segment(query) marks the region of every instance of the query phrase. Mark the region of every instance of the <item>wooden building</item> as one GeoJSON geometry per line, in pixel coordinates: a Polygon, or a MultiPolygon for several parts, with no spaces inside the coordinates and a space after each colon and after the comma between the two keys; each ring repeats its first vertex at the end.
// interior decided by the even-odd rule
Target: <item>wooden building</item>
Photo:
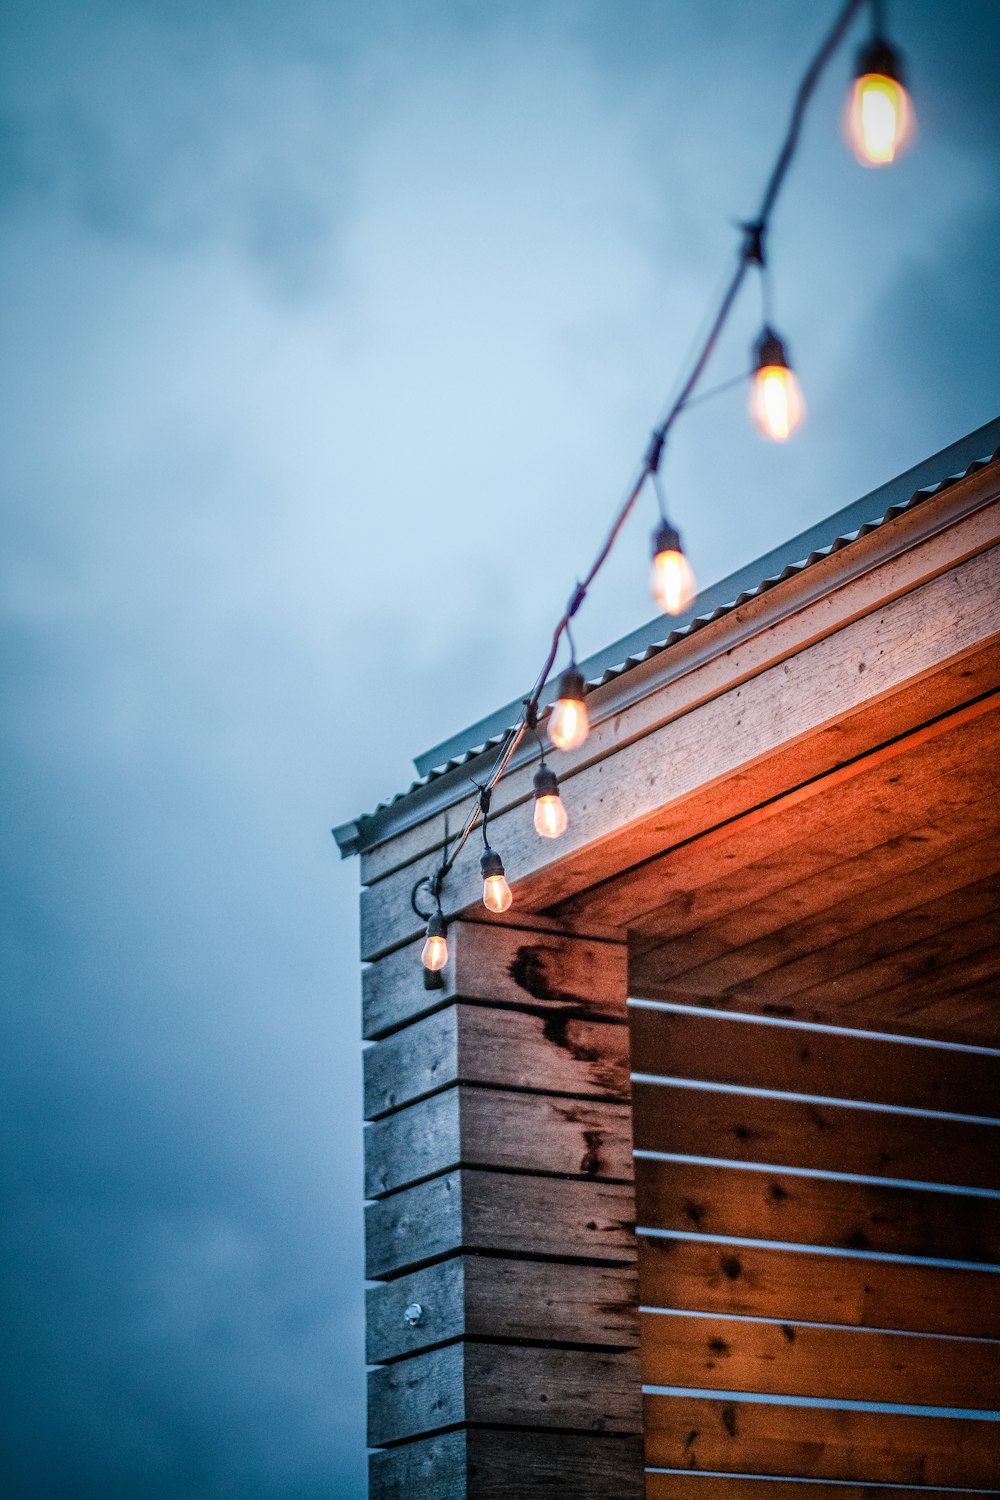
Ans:
{"type": "Polygon", "coordinates": [[[486,773],[512,707],[417,762],[423,776],[407,793],[336,832],[343,852],[361,856],[366,1163],[371,1492],[377,1500],[552,1497],[671,1500],[891,1500],[1000,1487],[1000,419],[706,593],[673,631],[661,621],[586,664],[593,731],[581,749],[557,758],[571,826],[559,841],[538,839],[530,815],[537,746],[523,745],[495,794],[490,841],[502,852],[516,902],[501,919],[482,908],[478,839],[466,846],[445,888],[450,952],[443,989],[425,989],[411,892],[439,859],[446,812],[453,830],[470,810],[470,777],[486,773]]]}

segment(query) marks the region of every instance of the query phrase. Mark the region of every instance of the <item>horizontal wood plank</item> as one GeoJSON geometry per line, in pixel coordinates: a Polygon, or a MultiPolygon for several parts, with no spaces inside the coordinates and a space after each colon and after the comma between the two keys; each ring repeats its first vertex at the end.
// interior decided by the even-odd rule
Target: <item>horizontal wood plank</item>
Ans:
{"type": "Polygon", "coordinates": [[[631,1113],[626,1104],[501,1091],[461,1085],[429,1097],[365,1127],[365,1196],[373,1199],[458,1166],[493,1167],[624,1181],[632,1180],[631,1113]]]}
{"type": "Polygon", "coordinates": [[[471,1255],[449,1259],[369,1290],[366,1296],[367,1354],[369,1363],[386,1362],[461,1336],[572,1343],[618,1349],[634,1347],[638,1341],[637,1313],[638,1287],[635,1266],[568,1265],[549,1261],[515,1260],[471,1255]],[[421,1309],[418,1322],[405,1316],[416,1305],[421,1309]]]}
{"type": "Polygon", "coordinates": [[[797,891],[808,901],[810,882],[822,882],[822,889],[846,894],[855,882],[855,861],[899,858],[905,870],[911,858],[942,857],[955,847],[989,838],[995,826],[987,796],[995,781],[992,751],[1000,745],[1000,706],[994,696],[967,704],[813,780],[665,854],[642,869],[625,872],[594,893],[594,904],[604,915],[636,905],[629,923],[635,956],[667,939],[682,942],[695,932],[735,920],[746,906],[752,919],[759,902],[794,903],[797,891]]]}
{"type": "Polygon", "coordinates": [[[466,1170],[448,1173],[371,1204],[365,1210],[366,1272],[369,1278],[391,1277],[459,1250],[628,1264],[635,1256],[633,1187],[586,1178],[566,1179],[466,1170]]]}
{"type": "Polygon", "coordinates": [[[480,1001],[493,1005],[515,1006],[564,1015],[623,1019],[627,990],[627,956],[624,944],[486,922],[454,921],[448,927],[449,960],[443,972],[444,988],[425,990],[419,955],[423,938],[365,968],[362,975],[363,1033],[366,1039],[378,1038],[454,1000],[480,1001]]]}
{"type": "Polygon", "coordinates": [[[638,1356],[634,1353],[463,1342],[453,1344],[374,1369],[369,1376],[369,1444],[379,1447],[463,1422],[534,1428],[556,1428],[586,1432],[636,1433],[640,1431],[640,1385],[638,1356]]]}
{"type": "MultiPolygon", "coordinates": [[[[697,833],[816,777],[969,700],[1000,675],[990,644],[996,635],[995,597],[1000,575],[1000,557],[995,547],[806,649],[756,677],[753,692],[736,689],[697,707],[571,778],[575,816],[556,850],[543,849],[522,806],[493,818],[497,842],[526,909],[546,912],[605,877],[621,861],[622,835],[627,831],[630,858],[637,864],[697,833]],[[989,651],[980,674],[963,659],[989,651]]],[[[416,937],[420,926],[411,908],[412,871],[402,870],[362,893],[362,955],[372,959],[416,937]]],[[[451,899],[460,911],[482,899],[478,856],[470,844],[458,857],[450,875],[451,899]]]]}
{"type": "Polygon", "coordinates": [[[540,1090],[583,1097],[625,1100],[629,1095],[628,1031],[625,1025],[554,1013],[542,1016],[526,1012],[462,1004],[449,1006],[406,1027],[364,1051],[365,1118],[371,1120],[456,1082],[540,1090]]]}
{"type": "MultiPolygon", "coordinates": [[[[998,542],[995,470],[970,476],[943,494],[885,525],[772,589],[746,600],[736,609],[673,644],[669,653],[632,669],[630,702],[623,707],[618,684],[616,712],[602,719],[599,694],[593,701],[591,736],[584,748],[561,757],[561,764],[574,771],[675,718],[677,714],[752,680],[766,669],[871,612],[876,603],[888,603],[998,542]],[[933,520],[935,514],[947,513],[947,524],[933,520]]],[[[423,857],[429,861],[441,845],[444,829],[439,813],[362,854],[362,881],[366,886],[423,857]]],[[[493,797],[496,812],[530,799],[535,759],[520,767],[516,760],[493,797]]],[[[462,826],[475,801],[467,795],[454,812],[451,827],[462,826]]]]}
{"type": "Polygon", "coordinates": [[[638,1082],[633,1085],[635,1148],[676,1153],[990,1189],[1000,1189],[1000,1126],[823,1103],[638,1082]]]}
{"type": "Polygon", "coordinates": [[[648,1306],[843,1324],[861,1327],[1000,1339],[1000,1273],[993,1269],[973,1270],[848,1256],[660,1237],[638,1236],[641,1301],[648,1306]]]}
{"type": "Polygon", "coordinates": [[[708,1474],[648,1472],[646,1479],[646,1500],[969,1500],[969,1491],[918,1486],[910,1487],[880,1486],[876,1488],[838,1483],[825,1484],[821,1481],[776,1480],[768,1477],[724,1476],[708,1474]]]}
{"type": "Polygon", "coordinates": [[[902,1485],[993,1487],[997,1481],[998,1425],[988,1420],[901,1414],[648,1394],[643,1404],[647,1464],[651,1466],[766,1474],[902,1485]]]}
{"type": "Polygon", "coordinates": [[[646,1312],[640,1318],[643,1381],[648,1384],[733,1390],[767,1394],[989,1410],[996,1409],[1000,1395],[1000,1343],[981,1339],[946,1338],[907,1333],[821,1327],[789,1321],[778,1322],[646,1312]]]}
{"type": "Polygon", "coordinates": [[[644,1479],[641,1438],[629,1436],[582,1435],[468,1428],[378,1451],[370,1456],[370,1500],[551,1500],[552,1495],[591,1500],[642,1500],[644,1479]]]}
{"type": "Polygon", "coordinates": [[[697,1011],[679,1012],[634,1005],[629,1008],[632,1066],[636,1072],[718,1083],[727,1083],[895,1105],[995,1117],[1000,1116],[1000,1055],[885,1040],[860,1034],[854,1036],[736,1019],[707,1017],[697,1011]]]}
{"type": "Polygon", "coordinates": [[[641,1158],[636,1160],[637,1220],[644,1227],[832,1247],[839,1249],[1000,1264],[1000,1200],[957,1193],[942,1193],[775,1172],[641,1158]]]}

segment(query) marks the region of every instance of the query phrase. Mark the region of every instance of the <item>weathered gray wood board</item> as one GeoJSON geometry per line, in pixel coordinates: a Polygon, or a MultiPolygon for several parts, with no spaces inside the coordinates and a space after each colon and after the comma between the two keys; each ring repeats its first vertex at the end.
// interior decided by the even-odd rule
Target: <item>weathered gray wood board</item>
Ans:
{"type": "Polygon", "coordinates": [[[390,1277],[458,1251],[625,1263],[635,1259],[634,1200],[632,1185],[604,1182],[588,1178],[572,1180],[465,1169],[440,1176],[373,1203],[366,1208],[366,1274],[371,1278],[390,1277]]]}
{"type": "Polygon", "coordinates": [[[367,1293],[368,1362],[387,1362],[454,1338],[501,1338],[559,1343],[579,1342],[584,1331],[589,1344],[615,1349],[634,1348],[638,1340],[636,1314],[638,1286],[635,1266],[587,1265],[466,1255],[445,1260],[374,1288],[367,1293]],[[415,1304],[421,1308],[420,1322],[408,1324],[404,1313],[415,1304]]]}
{"type": "MultiPolygon", "coordinates": [[[[414,950],[403,950],[412,971],[405,974],[395,953],[368,972],[366,1030],[376,1038],[365,1054],[367,1239],[368,1275],[386,1280],[368,1292],[369,1408],[370,1443],[392,1450],[371,1460],[372,1497],[399,1494],[421,1474],[443,1494],[487,1493],[479,1425],[525,1436],[522,1493],[534,1495],[555,1466],[555,1450],[535,1440],[553,1432],[565,1443],[570,1472],[582,1473],[579,1442],[595,1441],[593,1476],[577,1492],[582,1497],[605,1494],[612,1474],[618,1493],[638,1493],[642,1466],[637,1447],[624,1441],[639,1432],[641,1397],[639,1363],[624,946],[535,930],[492,929],[453,923],[444,991],[424,990],[414,950]]],[[[495,1461],[510,1474],[517,1449],[499,1445],[495,1461]]]]}
{"type": "Polygon", "coordinates": [[[550,1428],[582,1432],[638,1433],[640,1429],[640,1385],[638,1357],[633,1353],[467,1342],[455,1343],[374,1369],[369,1377],[369,1442],[377,1447],[467,1422],[513,1427],[550,1428]]]}
{"type": "Polygon", "coordinates": [[[433,1010],[459,999],[500,1007],[527,1007],[540,1012],[622,1020],[622,998],[627,988],[627,956],[622,942],[595,941],[550,931],[539,931],[503,925],[502,921],[461,921],[448,924],[449,960],[443,972],[443,989],[427,991],[418,957],[423,938],[367,967],[362,975],[364,1037],[377,1038],[433,1010]]]}
{"type": "Polygon", "coordinates": [[[495,1009],[480,1005],[457,1004],[435,1012],[367,1049],[364,1055],[365,1117],[370,1121],[454,1083],[472,1083],[512,1089],[536,1089],[543,1079],[549,1093],[596,1099],[621,1099],[629,1093],[628,1029],[624,1021],[596,1021],[566,1013],[539,1014],[495,1009]]]}
{"type": "Polygon", "coordinates": [[[641,1439],[630,1436],[572,1435],[530,1431],[485,1430],[470,1427],[385,1450],[371,1456],[371,1492],[385,1500],[552,1500],[552,1496],[568,1500],[642,1500],[643,1486],[641,1439]]]}
{"type": "Polygon", "coordinates": [[[494,1167],[623,1181],[632,1180],[630,1116],[628,1106],[622,1103],[456,1086],[370,1124],[365,1137],[365,1191],[371,1199],[460,1165],[494,1167]]]}

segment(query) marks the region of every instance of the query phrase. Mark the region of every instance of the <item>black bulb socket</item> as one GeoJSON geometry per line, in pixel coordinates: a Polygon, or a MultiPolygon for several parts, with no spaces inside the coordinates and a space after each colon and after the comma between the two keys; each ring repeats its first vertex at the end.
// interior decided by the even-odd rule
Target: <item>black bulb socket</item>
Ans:
{"type": "Polygon", "coordinates": [[[683,554],[683,550],[680,535],[676,528],[667,521],[663,521],[659,527],[654,531],[652,539],[652,554],[654,558],[663,552],[675,552],[683,554]]]}
{"type": "Polygon", "coordinates": [[[484,880],[496,876],[503,876],[505,872],[502,860],[499,854],[491,848],[487,848],[481,857],[481,872],[484,880]]]}
{"type": "Polygon", "coordinates": [[[755,370],[758,371],[769,366],[776,366],[791,369],[791,365],[783,342],[770,327],[765,325],[760,337],[754,347],[755,370]]]}
{"type": "Polygon", "coordinates": [[[893,46],[881,37],[876,37],[858,51],[855,77],[860,78],[873,73],[889,78],[905,89],[904,69],[901,56],[893,46]]]}
{"type": "Polygon", "coordinates": [[[585,695],[585,686],[583,676],[574,666],[564,671],[560,676],[557,693],[557,700],[567,699],[574,701],[582,701],[585,695]]]}
{"type": "Polygon", "coordinates": [[[446,923],[441,912],[433,913],[426,924],[426,938],[446,938],[447,934],[447,928],[446,923]]]}
{"type": "Polygon", "coordinates": [[[559,785],[557,776],[547,764],[542,764],[537,771],[533,779],[534,797],[538,799],[547,796],[559,796],[559,785]]]}

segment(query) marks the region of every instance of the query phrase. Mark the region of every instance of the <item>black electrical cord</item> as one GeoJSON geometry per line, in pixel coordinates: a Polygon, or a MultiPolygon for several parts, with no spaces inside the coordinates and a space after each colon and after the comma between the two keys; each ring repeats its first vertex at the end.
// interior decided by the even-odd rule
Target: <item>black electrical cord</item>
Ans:
{"type": "MultiPolygon", "coordinates": [[[[846,0],[812,60],[796,92],[789,123],[755,219],[739,224],[742,236],[736,267],[727,283],[716,312],[685,379],[653,433],[644,456],[630,484],[604,542],[583,581],[578,580],[564,612],[554,630],[549,650],[528,698],[520,721],[505,734],[487,781],[479,787],[480,797],[450,852],[446,844],[443,860],[427,883],[439,895],[442,884],[482,814],[485,828],[489,805],[488,796],[502,776],[527,727],[535,727],[540,696],[551,673],[561,641],[626,522],[648,477],[657,474],[665,441],[676,419],[695,400],[694,392],[707,367],[749,268],[755,265],[764,270],[764,242],[773,210],[797,147],[807,107],[826,66],[866,0],[846,0]]],[[[872,0],[878,25],[880,0],[872,0]]],[[[710,392],[696,399],[702,400],[717,392],[710,392]]]]}

